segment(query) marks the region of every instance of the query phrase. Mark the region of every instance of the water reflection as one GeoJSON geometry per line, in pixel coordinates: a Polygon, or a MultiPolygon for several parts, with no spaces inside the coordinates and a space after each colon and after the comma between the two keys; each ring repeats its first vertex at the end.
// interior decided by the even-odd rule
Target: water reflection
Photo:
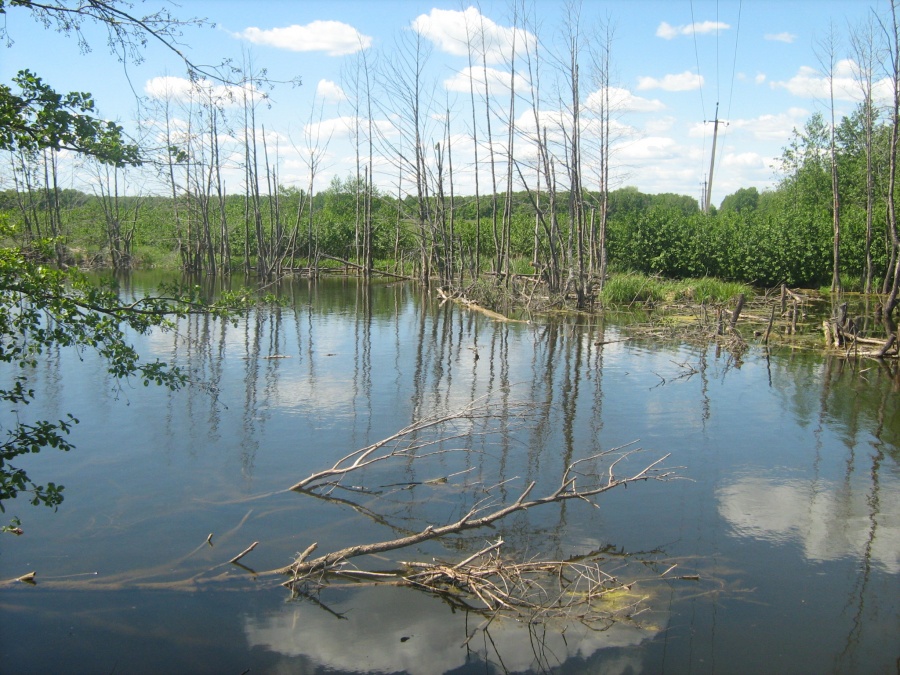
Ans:
{"type": "MultiPolygon", "coordinates": [[[[151,567],[159,584],[203,575],[255,540],[261,545],[245,563],[259,570],[278,568],[315,540],[329,551],[447,522],[478,499],[478,481],[502,485],[508,500],[533,480],[539,493],[554,489],[569,462],[637,440],[656,456],[667,451],[689,481],[639,486],[603,496],[598,509],[576,502],[516,517],[492,530],[516,555],[564,557],[616,543],[628,551],[659,551],[703,572],[694,587],[674,589],[643,629],[624,623],[602,632],[548,630],[546,664],[535,655],[533,634],[519,625],[492,624],[489,634],[460,647],[477,622],[429,597],[393,589],[362,588],[327,598],[343,621],[310,604],[285,603],[276,580],[261,590],[275,598],[265,612],[233,609],[216,620],[245,635],[251,647],[333,670],[440,672],[489,662],[511,670],[554,666],[595,671],[728,671],[738,656],[745,672],[883,671],[896,659],[896,579],[900,572],[898,367],[798,352],[750,350],[740,363],[714,348],[626,340],[621,326],[600,316],[527,323],[500,323],[433,298],[413,285],[370,286],[347,281],[303,281],[278,289],[292,301],[286,307],[256,310],[233,324],[195,315],[179,322],[176,331],[136,337],[139,352],[175,361],[190,372],[192,387],[178,392],[115,385],[87,352],[80,361],[63,350],[47,356],[34,375],[41,398],[28,413],[53,418],[70,410],[83,420],[76,430],[78,450],[60,459],[47,452],[27,459],[39,475],[65,483],[67,499],[58,514],[29,512],[29,536],[3,543],[2,578],[12,578],[38,565],[39,589],[54,588],[52,578],[101,570],[92,589],[119,579],[123,588],[151,567]],[[486,446],[473,436],[457,439],[454,454],[424,462],[405,458],[369,480],[377,486],[396,485],[382,494],[330,503],[285,491],[295,481],[429,413],[456,409],[491,394],[501,431],[513,425],[503,416],[524,400],[532,409],[534,423],[486,446]],[[461,471],[468,483],[398,487],[461,471]],[[172,566],[170,561],[197,547],[213,531],[217,547],[172,566]],[[760,644],[782,640],[790,648],[752,660],[760,644]],[[820,622],[816,631],[805,629],[798,606],[820,622]],[[734,588],[753,588],[753,603],[742,604],[734,588]]],[[[406,551],[409,557],[461,559],[484,545],[484,532],[406,551]]],[[[219,629],[196,622],[195,636],[212,664],[219,629]]],[[[211,614],[218,592],[192,595],[198,615],[211,614]]],[[[48,617],[33,633],[56,624],[48,617]]],[[[390,566],[388,557],[367,564],[390,566]]]]}
{"type": "MultiPolygon", "coordinates": [[[[602,649],[639,645],[665,627],[618,622],[603,630],[595,630],[577,623],[566,626],[528,626],[514,621],[498,620],[481,632],[482,617],[463,613],[449,613],[439,600],[415,591],[380,588],[366,588],[344,593],[328,605],[333,614],[309,602],[291,604],[287,611],[262,617],[245,617],[244,630],[250,647],[262,647],[288,657],[302,657],[313,666],[341,672],[404,672],[413,675],[435,675],[487,663],[505,672],[539,671],[557,666],[573,658],[588,659],[602,649]]],[[[612,663],[596,664],[590,672],[640,672],[640,657],[635,655],[612,663]]]]}
{"type": "Polygon", "coordinates": [[[900,481],[891,477],[881,480],[876,491],[861,480],[854,480],[849,486],[822,479],[811,481],[745,476],[716,491],[720,513],[738,537],[748,537],[782,544],[793,543],[800,545],[807,560],[820,562],[849,558],[866,561],[890,574],[900,574],[900,481]]]}

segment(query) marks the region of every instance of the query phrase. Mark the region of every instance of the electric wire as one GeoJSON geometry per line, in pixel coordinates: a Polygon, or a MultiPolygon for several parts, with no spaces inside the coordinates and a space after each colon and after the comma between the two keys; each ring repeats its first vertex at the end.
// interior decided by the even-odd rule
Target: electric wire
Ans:
{"type": "Polygon", "coordinates": [[[743,0],[739,0],[738,7],[738,12],[735,33],[735,41],[732,67],[731,80],[729,88],[729,95],[728,104],[726,112],[726,120],[724,136],[723,140],[717,161],[723,156],[728,143],[728,129],[730,125],[734,85],[736,77],[736,67],[740,34],[743,0]]]}
{"type": "MultiPolygon", "coordinates": [[[[702,118],[706,120],[705,105],[703,90],[703,81],[701,73],[696,28],[696,22],[693,5],[693,0],[689,0],[691,17],[691,27],[699,85],[698,89],[700,94],[702,118]]],[[[706,141],[707,137],[704,123],[704,129],[702,145],[702,149],[700,157],[701,175],[703,171],[704,160],[706,153],[706,141]]],[[[703,194],[701,196],[701,203],[705,203],[706,178],[705,175],[701,184],[703,187],[703,194]]]]}
{"type": "Polygon", "coordinates": [[[693,0],[690,0],[691,22],[691,30],[693,38],[696,64],[698,78],[700,82],[700,87],[701,107],[704,119],[706,117],[705,110],[705,104],[703,94],[702,75],[701,75],[699,55],[697,43],[696,26],[696,22],[694,17],[693,0]]]}
{"type": "Polygon", "coordinates": [[[719,1],[716,0],[716,97],[717,103],[721,100],[720,89],[720,71],[719,38],[721,33],[719,17],[719,1]]]}
{"type": "MultiPolygon", "coordinates": [[[[740,34],[743,0],[739,0],[731,78],[726,116],[727,121],[731,119],[731,111],[733,99],[734,83],[736,79],[736,68],[740,34]]],[[[698,75],[700,82],[699,90],[704,121],[706,121],[705,100],[703,91],[704,87],[700,71],[699,51],[696,32],[696,22],[693,4],[693,0],[689,0],[691,15],[695,57],[698,75]]],[[[721,97],[720,56],[719,34],[720,30],[719,0],[716,0],[716,75],[717,113],[714,122],[718,122],[718,101],[721,97]]],[[[716,161],[720,161],[725,151],[727,143],[727,129],[729,125],[726,121],[723,141],[716,150],[716,161]]],[[[709,191],[708,176],[704,174],[703,184],[704,192],[709,191]]],[[[701,158],[706,155],[706,134],[704,132],[701,158]]],[[[701,159],[701,165],[703,168],[705,160],[701,159]]]]}
{"type": "Polygon", "coordinates": [[[734,84],[736,77],[736,66],[740,33],[742,12],[742,4],[743,0],[739,0],[738,7],[738,13],[735,38],[735,42],[731,80],[731,84],[729,94],[729,99],[727,111],[727,114],[730,120],[731,114],[731,110],[733,95],[734,84]]]}

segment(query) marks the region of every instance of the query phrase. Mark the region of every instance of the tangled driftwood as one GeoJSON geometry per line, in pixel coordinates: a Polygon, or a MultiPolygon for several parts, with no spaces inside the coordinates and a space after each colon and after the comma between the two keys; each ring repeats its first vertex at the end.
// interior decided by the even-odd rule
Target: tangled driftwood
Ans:
{"type": "MultiPolygon", "coordinates": [[[[660,456],[627,473],[621,470],[641,449],[630,444],[569,462],[555,485],[538,494],[537,482],[531,480],[509,499],[500,495],[514,484],[514,479],[478,486],[479,499],[451,522],[431,524],[388,540],[346,547],[312,558],[319,545],[312,542],[292,563],[275,571],[289,578],[282,584],[298,596],[312,597],[325,585],[343,581],[404,585],[441,596],[451,605],[491,616],[502,615],[530,621],[564,618],[594,623],[633,615],[643,596],[631,591],[636,579],[621,580],[603,569],[604,557],[598,553],[562,560],[536,558],[523,561],[506,552],[501,538],[456,563],[439,560],[398,562],[394,569],[369,570],[354,565],[359,558],[405,549],[424,542],[485,528],[510,515],[544,505],[578,500],[593,504],[599,495],[630,483],[673,478],[673,471],[660,468],[669,455],[660,456]],[[608,602],[611,593],[617,593],[617,603],[608,602]]],[[[480,399],[458,411],[422,418],[387,438],[343,456],[329,468],[315,472],[295,484],[290,490],[352,507],[371,517],[372,511],[358,502],[379,494],[379,487],[347,483],[350,477],[373,465],[403,458],[405,462],[448,453],[472,452],[450,447],[452,441],[501,432],[493,423],[503,419],[502,434],[526,425],[534,411],[533,405],[505,403],[504,417],[497,416],[486,399],[480,399]]],[[[468,470],[416,484],[448,485],[467,478],[468,470]]],[[[644,579],[662,578],[673,569],[644,579]]]]}
{"type": "MultiPolygon", "coordinates": [[[[629,565],[626,555],[607,549],[564,559],[523,558],[521,552],[507,550],[501,537],[457,562],[434,559],[399,561],[389,570],[374,570],[357,567],[354,563],[364,556],[402,550],[421,543],[487,527],[511,515],[548,504],[577,500],[593,504],[599,495],[631,483],[674,478],[674,472],[660,467],[669,455],[660,456],[624,473],[623,468],[642,451],[632,443],[571,461],[554,484],[540,488],[535,480],[526,484],[510,497],[505,496],[518,479],[512,478],[489,485],[480,480],[471,480],[467,469],[419,483],[403,484],[405,489],[414,485],[439,486],[479,495],[463,514],[449,522],[432,524],[385,541],[346,547],[312,558],[319,545],[313,542],[287,566],[260,573],[240,563],[258,547],[256,540],[227,561],[178,581],[155,581],[180,562],[213,545],[211,533],[199,547],[177,562],[120,577],[79,581],[79,587],[118,588],[125,582],[133,587],[195,590],[204,584],[231,579],[225,568],[238,567],[256,578],[279,575],[288,578],[282,583],[295,596],[315,597],[323,586],[344,581],[402,585],[438,595],[453,607],[483,615],[488,622],[502,615],[531,623],[554,619],[575,620],[597,628],[636,615],[646,595],[634,586],[661,579],[692,578],[671,576],[674,564],[663,573],[635,572],[629,566],[626,578],[608,569],[613,560],[620,570],[629,565]]],[[[361,502],[379,495],[384,485],[367,487],[365,469],[400,459],[405,463],[440,456],[444,466],[448,455],[478,451],[453,446],[456,441],[509,433],[527,426],[536,406],[504,400],[502,416],[484,397],[456,411],[423,417],[386,438],[348,454],[328,468],[313,473],[289,488],[294,492],[352,508],[382,525],[390,525],[387,517],[361,502]],[[359,484],[348,485],[350,475],[359,484]]],[[[33,583],[33,573],[17,580],[33,583]]]]}

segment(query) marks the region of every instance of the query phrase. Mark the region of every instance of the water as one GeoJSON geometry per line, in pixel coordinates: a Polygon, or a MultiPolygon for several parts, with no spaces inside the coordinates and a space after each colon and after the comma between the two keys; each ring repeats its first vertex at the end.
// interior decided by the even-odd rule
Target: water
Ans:
{"type": "MultiPolygon", "coordinates": [[[[870,362],[855,364],[800,351],[748,352],[739,363],[714,348],[627,341],[613,322],[583,316],[559,323],[500,323],[431,298],[415,286],[324,279],[284,287],[290,306],[256,311],[235,326],[200,316],[183,321],[175,331],[134,338],[141,354],[177,362],[191,371],[192,386],[179,392],[113,381],[91,353],[49,353],[32,375],[40,398],[27,413],[31,419],[76,414],[75,452],[46,451],[20,462],[36,480],[62,482],[67,497],[58,512],[10,503],[6,516],[19,515],[26,534],[0,538],[0,580],[36,570],[37,586],[9,582],[0,587],[0,664],[10,673],[445,672],[891,673],[900,658],[900,413],[897,368],[870,362]],[[603,550],[606,570],[640,579],[644,613],[600,631],[576,623],[535,626],[499,619],[478,631],[482,619],[415,590],[365,584],[329,586],[312,600],[291,597],[273,570],[316,541],[320,552],[394,537],[458,518],[481,488],[507,480],[493,492],[513,501],[530,480],[542,494],[554,489],[567,463],[632,443],[643,450],[626,462],[634,470],[664,455],[683,479],[635,484],[599,496],[597,509],[577,501],[514,515],[492,528],[354,562],[367,569],[394,569],[398,560],[460,559],[502,536],[509,556],[557,558],[603,550]],[[358,499],[360,509],[286,491],[295,482],[424,415],[460,408],[485,395],[499,414],[521,401],[530,404],[529,424],[505,437],[463,438],[439,447],[461,451],[374,467],[359,478],[380,493],[358,499]],[[652,580],[673,563],[679,575],[700,579],[652,580]],[[226,562],[254,542],[260,543],[237,567],[226,562]],[[424,482],[456,473],[445,485],[424,482]]],[[[136,276],[122,292],[143,294],[152,280],[136,276]]]]}

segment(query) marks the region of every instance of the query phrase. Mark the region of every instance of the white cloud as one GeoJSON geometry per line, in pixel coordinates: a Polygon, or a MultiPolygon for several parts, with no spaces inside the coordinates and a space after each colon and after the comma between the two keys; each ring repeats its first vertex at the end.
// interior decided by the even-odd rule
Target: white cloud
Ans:
{"type": "Polygon", "coordinates": [[[371,46],[372,38],[364,35],[350,25],[336,21],[314,21],[306,25],[293,25],[265,30],[255,27],[249,27],[233,35],[238,38],[247,40],[253,43],[299,52],[321,51],[331,56],[341,56],[355,53],[371,46]]]}
{"type": "Polygon", "coordinates": [[[754,79],[755,83],[758,84],[763,84],[766,80],[766,75],[763,73],[757,73],[754,79]]]}
{"type": "Polygon", "coordinates": [[[637,140],[623,147],[620,152],[621,158],[627,161],[646,160],[662,161],[668,159],[676,159],[681,157],[683,148],[672,138],[661,136],[649,136],[637,140]]]}
{"type": "Polygon", "coordinates": [[[532,137],[536,134],[537,129],[548,129],[550,136],[550,141],[555,141],[557,132],[565,123],[563,114],[558,110],[553,110],[539,109],[537,115],[537,121],[532,110],[523,111],[515,122],[517,131],[532,137]]]}
{"type": "Polygon", "coordinates": [[[730,29],[730,25],[722,22],[705,21],[681,26],[672,26],[666,22],[662,22],[657,29],[656,33],[657,37],[669,40],[679,36],[689,36],[697,34],[707,34],[730,29]]]}
{"type": "MultiPolygon", "coordinates": [[[[345,115],[306,124],[304,128],[304,135],[310,138],[325,140],[342,138],[349,139],[353,137],[353,130],[358,123],[365,133],[368,125],[368,120],[350,115],[345,115]]],[[[383,135],[391,135],[394,127],[386,120],[373,120],[373,126],[383,135]]]]}
{"type": "Polygon", "coordinates": [[[672,116],[667,116],[663,117],[652,117],[643,127],[644,131],[649,135],[658,135],[673,129],[676,123],[676,118],[672,116]]]}
{"type": "MultiPolygon", "coordinates": [[[[666,105],[657,99],[649,99],[637,96],[627,89],[615,87],[610,87],[608,91],[609,105],[612,111],[621,112],[657,112],[665,109],[666,105]]],[[[602,89],[590,94],[586,100],[586,107],[598,111],[602,106],[604,93],[602,89]]]]}
{"type": "Polygon", "coordinates": [[[730,122],[734,130],[746,132],[754,139],[758,141],[770,141],[785,142],[790,136],[794,128],[801,126],[810,113],[807,109],[794,107],[783,113],[775,114],[767,114],[751,119],[736,119],[730,122]]]}
{"type": "Polygon", "coordinates": [[[666,91],[690,91],[698,89],[703,85],[704,79],[701,75],[688,71],[678,74],[667,74],[661,79],[650,77],[640,77],[638,83],[637,90],[657,89],[662,89],[666,91]]]}
{"type": "Polygon", "coordinates": [[[159,99],[170,98],[176,100],[184,100],[189,99],[193,88],[192,83],[186,78],[167,76],[160,76],[149,79],[145,84],[144,90],[147,95],[155,99],[159,99]]]}
{"type": "MultiPolygon", "coordinates": [[[[318,670],[357,671],[363,663],[367,672],[406,672],[412,675],[428,675],[464,669],[470,665],[473,654],[486,662],[499,655],[509,671],[525,671],[535,666],[535,635],[531,627],[515,621],[495,621],[490,627],[490,643],[480,637],[468,643],[466,649],[459,649],[460,641],[447,636],[463,636],[472,631],[471,618],[464,612],[450,612],[436,599],[417,591],[364,587],[322,600],[344,619],[345,634],[353,635],[353,640],[347,640],[334,627],[334,619],[311,603],[295,603],[291,611],[267,615],[247,615],[243,628],[248,644],[275,653],[296,657],[301,655],[318,670]]],[[[599,630],[577,622],[566,624],[549,623],[538,647],[562,663],[569,659],[586,659],[599,650],[617,648],[626,655],[604,660],[611,672],[632,672],[638,667],[637,658],[624,648],[640,644],[666,627],[667,614],[661,610],[662,624],[643,628],[634,622],[620,621],[599,630]]],[[[656,610],[662,603],[662,594],[648,593],[641,604],[656,610]]]]}
{"type": "Polygon", "coordinates": [[[770,159],[763,156],[755,152],[749,151],[738,153],[726,153],[722,161],[723,165],[730,168],[743,169],[752,169],[767,170],[770,159]]]}
{"type": "Polygon", "coordinates": [[[436,45],[439,50],[455,56],[467,56],[469,41],[474,43],[474,52],[479,60],[483,42],[486,62],[491,63],[502,63],[511,57],[514,41],[517,54],[527,49],[533,49],[536,43],[536,37],[529,32],[521,29],[501,26],[481,14],[477,8],[470,6],[465,11],[432,9],[430,14],[421,14],[411,24],[413,29],[436,45]]]}
{"type": "Polygon", "coordinates": [[[787,43],[789,44],[794,42],[797,37],[796,35],[788,32],[783,32],[779,33],[769,33],[764,35],[764,39],[768,41],[777,41],[787,43]]]}
{"type": "Polygon", "coordinates": [[[347,96],[341,87],[336,83],[330,80],[323,79],[318,82],[316,90],[316,97],[321,100],[327,103],[338,103],[347,100],[347,96]]]}
{"type": "Polygon", "coordinates": [[[688,195],[698,191],[698,182],[701,171],[698,167],[708,164],[708,157],[702,156],[699,147],[683,144],[670,137],[657,135],[639,138],[629,143],[622,144],[615,150],[614,159],[623,167],[616,172],[624,178],[625,169],[640,176],[640,190],[650,193],[671,192],[688,195]]]}
{"type": "Polygon", "coordinates": [[[221,105],[240,104],[244,96],[249,95],[250,100],[259,100],[267,97],[264,92],[249,86],[226,85],[216,84],[208,80],[202,79],[193,82],[187,78],[168,76],[159,76],[147,80],[144,86],[145,93],[153,99],[169,99],[175,101],[187,101],[193,98],[211,98],[221,105]]]}
{"type": "MultiPolygon", "coordinates": [[[[829,78],[817,69],[807,66],[801,66],[793,77],[785,81],[774,81],[769,84],[773,89],[782,88],[796,96],[810,98],[826,99],[830,98],[829,78]]],[[[833,91],[835,100],[856,102],[862,98],[858,81],[859,67],[852,59],[844,59],[835,64],[833,79],[833,91]]],[[[883,80],[875,83],[876,96],[880,96],[889,91],[889,84],[883,80]]]]}
{"type": "MultiPolygon", "coordinates": [[[[469,94],[471,78],[476,95],[484,93],[485,74],[486,76],[490,95],[495,96],[509,93],[512,80],[511,73],[494,68],[467,67],[444,81],[444,86],[447,91],[458,92],[469,94]]],[[[520,74],[516,74],[514,82],[517,92],[526,91],[530,86],[529,81],[520,74]]]]}

